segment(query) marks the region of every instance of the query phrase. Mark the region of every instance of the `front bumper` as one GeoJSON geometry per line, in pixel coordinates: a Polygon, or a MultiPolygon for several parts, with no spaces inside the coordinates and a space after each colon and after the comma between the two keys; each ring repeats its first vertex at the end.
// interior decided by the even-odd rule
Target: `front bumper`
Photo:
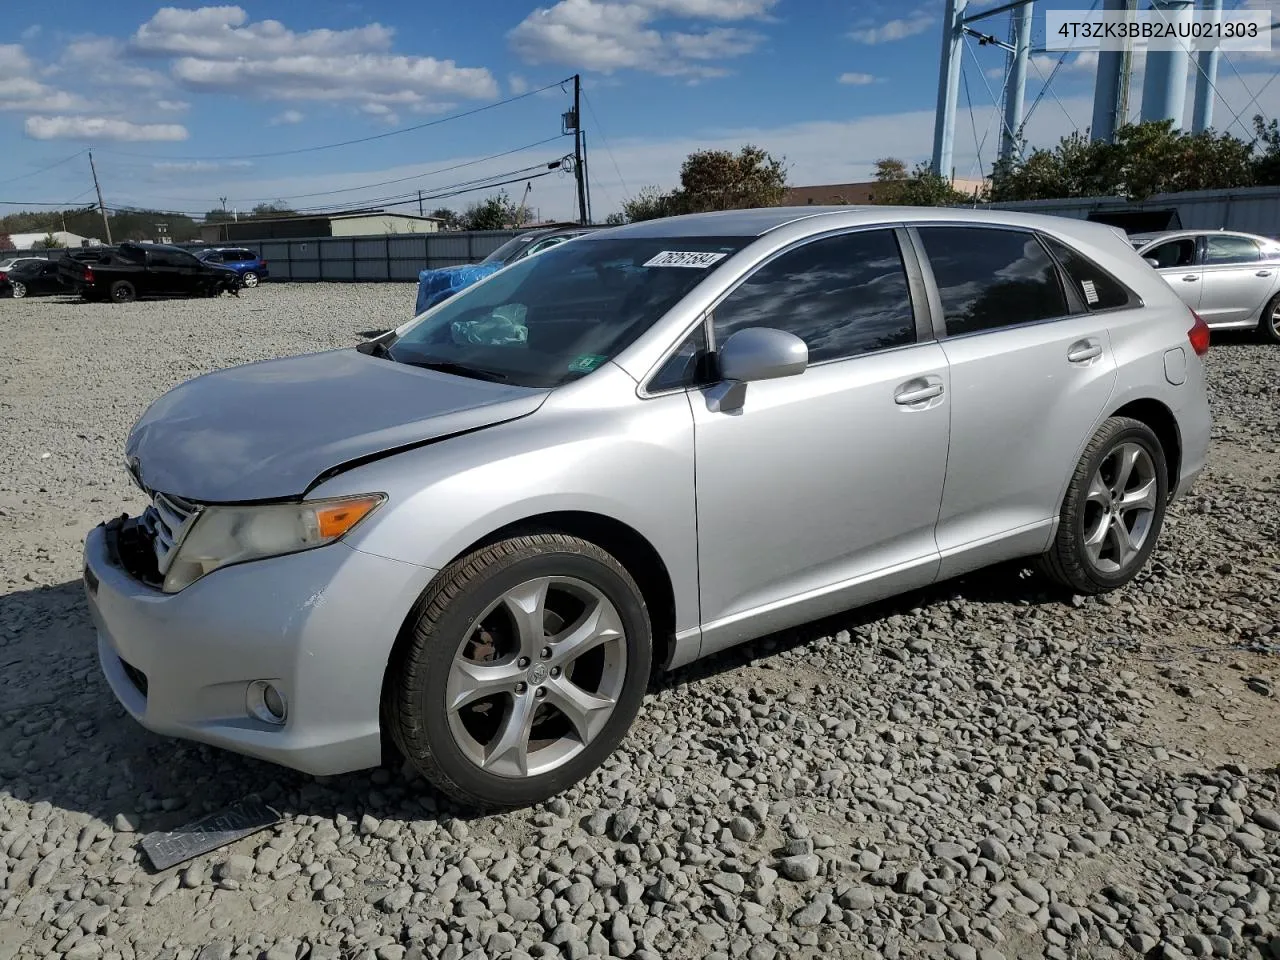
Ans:
{"type": "Polygon", "coordinates": [[[157,733],[203,742],[315,775],[337,774],[377,766],[382,760],[379,711],[384,669],[404,618],[433,573],[425,568],[363,553],[341,542],[296,554],[219,569],[175,594],[165,594],[132,578],[117,559],[112,525],[99,525],[87,535],[84,551],[86,596],[96,630],[101,668],[115,696],[139,723],[157,733]],[[248,686],[255,680],[268,680],[284,693],[289,707],[286,722],[279,726],[257,719],[247,708],[248,686]]]}

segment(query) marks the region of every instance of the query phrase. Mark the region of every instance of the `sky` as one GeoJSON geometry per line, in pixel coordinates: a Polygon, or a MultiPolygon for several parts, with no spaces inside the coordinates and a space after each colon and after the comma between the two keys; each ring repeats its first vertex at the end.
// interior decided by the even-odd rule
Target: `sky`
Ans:
{"type": "MultiPolygon", "coordinates": [[[[943,0],[485,0],[470,5],[371,0],[256,0],[235,5],[173,7],[131,0],[6,0],[0,46],[0,212],[94,201],[88,155],[91,148],[106,203],[194,213],[277,201],[298,210],[376,203],[407,213],[444,206],[459,210],[503,187],[543,219],[576,219],[573,178],[547,165],[573,152],[573,138],[561,135],[561,114],[572,105],[572,75],[581,75],[592,212],[599,221],[644,187],[671,188],[689,152],[756,144],[784,160],[793,186],[870,180],[877,158],[927,161],[932,150],[943,0]]],[[[1027,136],[1033,145],[1048,145],[1090,123],[1096,58],[1087,54],[1036,55],[1029,78],[1027,136]]],[[[957,177],[978,176],[996,157],[1005,55],[998,47],[967,42],[954,158],[957,177]]],[[[1220,68],[1214,125],[1250,137],[1252,115],[1280,116],[1280,37],[1274,53],[1232,54],[1220,68]]],[[[1280,20],[1280,0],[1226,0],[1227,9],[1268,9],[1280,20]]],[[[1010,17],[1001,13],[977,26],[1007,39],[1010,17]]],[[[1143,59],[1139,55],[1130,99],[1135,117],[1141,101],[1143,59]]],[[[1044,45],[1043,0],[1033,20],[1033,45],[1044,45]]],[[[1054,8],[1090,7],[1086,0],[1053,0],[1054,8]]],[[[971,12],[1002,5],[992,0],[970,0],[971,12]]]]}

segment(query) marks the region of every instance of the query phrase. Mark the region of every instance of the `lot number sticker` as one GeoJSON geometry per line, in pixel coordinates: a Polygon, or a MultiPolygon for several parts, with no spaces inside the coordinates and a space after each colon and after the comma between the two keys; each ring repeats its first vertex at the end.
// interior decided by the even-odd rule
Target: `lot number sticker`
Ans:
{"type": "Polygon", "coordinates": [[[1081,283],[1084,294],[1089,305],[1094,305],[1098,303],[1100,298],[1097,292],[1095,283],[1091,280],[1086,280],[1081,283]]]}
{"type": "Polygon", "coordinates": [[[645,263],[644,267],[678,267],[704,269],[725,258],[728,254],[712,252],[680,251],[662,251],[645,263]]]}

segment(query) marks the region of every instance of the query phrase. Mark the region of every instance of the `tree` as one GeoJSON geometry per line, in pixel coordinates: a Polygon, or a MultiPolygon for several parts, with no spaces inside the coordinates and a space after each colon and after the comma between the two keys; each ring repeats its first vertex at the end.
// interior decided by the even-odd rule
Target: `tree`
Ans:
{"type": "Polygon", "coordinates": [[[1117,196],[1136,202],[1156,194],[1193,190],[1224,189],[1250,186],[1268,180],[1267,156],[1280,157],[1280,130],[1274,149],[1268,139],[1269,129],[1259,118],[1255,118],[1256,140],[1246,142],[1228,134],[1209,131],[1194,134],[1175,130],[1168,120],[1125,125],[1117,130],[1114,144],[1092,139],[1080,132],[1061,139],[1053,149],[1035,149],[1023,159],[1000,160],[992,174],[992,198],[996,201],[1117,196]],[[1262,155],[1254,154],[1260,144],[1262,155]]]}
{"type": "Polygon", "coordinates": [[[897,158],[884,158],[876,161],[875,165],[876,171],[876,179],[879,183],[908,179],[908,169],[905,162],[897,158]]]}
{"type": "Polygon", "coordinates": [[[296,211],[290,208],[281,201],[277,201],[270,203],[260,203],[254,206],[248,218],[271,218],[292,216],[296,215],[296,211]]]}
{"type": "Polygon", "coordinates": [[[1254,161],[1254,180],[1257,185],[1280,186],[1280,122],[1273,119],[1268,123],[1260,114],[1253,119],[1256,136],[1256,145],[1261,151],[1254,161]]]}
{"type": "Polygon", "coordinates": [[[498,230],[520,225],[525,218],[522,212],[518,210],[504,189],[496,195],[488,197],[469,206],[462,215],[460,225],[462,229],[467,231],[498,230]]]}
{"type": "Polygon", "coordinates": [[[6,232],[0,232],[0,251],[8,251],[16,249],[10,235],[6,232]]]}
{"type": "Polygon", "coordinates": [[[233,220],[233,214],[220,207],[209,210],[204,214],[203,219],[205,223],[226,222],[233,220]]]}
{"type": "Polygon", "coordinates": [[[736,154],[726,150],[706,150],[693,152],[683,162],[680,173],[680,187],[664,193],[655,187],[648,187],[624,204],[623,212],[630,221],[648,220],[685,213],[776,206],[781,205],[787,189],[787,178],[784,159],[775,158],[761,148],[747,143],[736,154]]]}
{"type": "Polygon", "coordinates": [[[932,172],[927,164],[919,164],[909,176],[898,177],[894,176],[880,178],[881,163],[900,161],[879,161],[877,165],[878,179],[881,185],[876,192],[877,202],[890,205],[933,207],[970,205],[982,199],[981,195],[977,197],[955,190],[950,180],[932,172]]]}
{"type": "Polygon", "coordinates": [[[442,207],[432,211],[428,216],[440,220],[442,229],[447,230],[459,230],[462,218],[456,211],[446,207],[442,207]]]}
{"type": "Polygon", "coordinates": [[[627,222],[627,218],[624,212],[613,212],[608,215],[604,221],[606,225],[611,226],[623,225],[627,222]]]}
{"type": "Polygon", "coordinates": [[[58,249],[64,246],[63,242],[52,233],[52,232],[48,232],[45,237],[37,241],[33,244],[33,248],[38,249],[58,249]]]}

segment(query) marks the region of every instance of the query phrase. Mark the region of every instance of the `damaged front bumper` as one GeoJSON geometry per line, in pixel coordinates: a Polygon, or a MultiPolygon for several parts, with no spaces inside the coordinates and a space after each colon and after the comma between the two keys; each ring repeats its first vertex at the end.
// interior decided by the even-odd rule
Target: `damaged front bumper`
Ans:
{"type": "Polygon", "coordinates": [[[368,668],[371,661],[386,664],[402,622],[431,574],[423,567],[362,553],[341,542],[305,552],[219,569],[176,594],[164,594],[157,586],[154,556],[138,518],[120,516],[91,530],[84,546],[84,587],[95,628],[102,671],[116,697],[140,724],[158,733],[207,743],[313,774],[334,774],[376,766],[381,762],[379,711],[383,670],[368,668]],[[254,695],[264,682],[273,685],[288,707],[282,722],[266,722],[254,708],[254,695]]]}

